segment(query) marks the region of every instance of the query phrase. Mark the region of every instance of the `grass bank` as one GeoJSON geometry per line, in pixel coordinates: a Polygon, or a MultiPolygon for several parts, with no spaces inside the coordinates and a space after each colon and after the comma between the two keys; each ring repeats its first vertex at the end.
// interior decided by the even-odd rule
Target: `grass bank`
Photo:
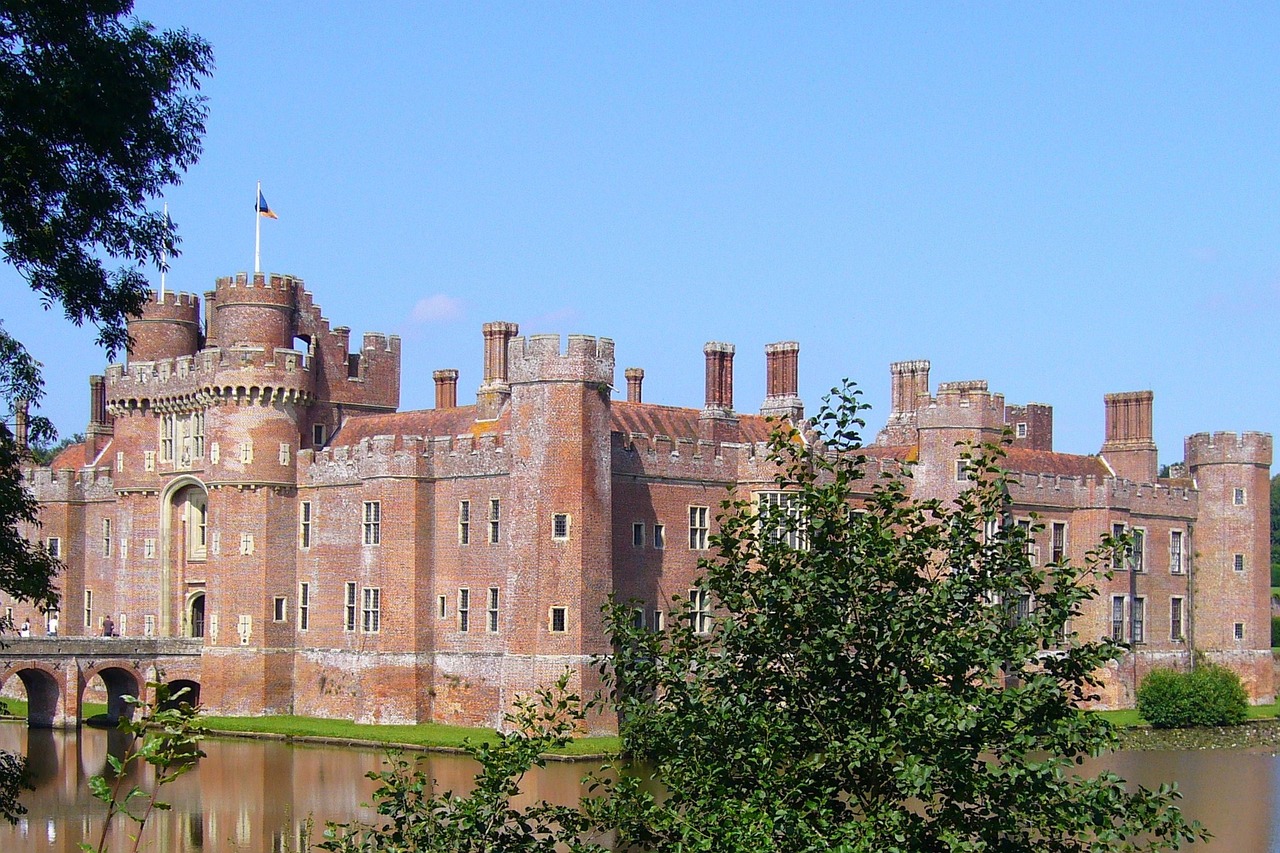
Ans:
{"type": "MultiPolygon", "coordinates": [[[[1110,720],[1113,724],[1121,728],[1147,726],[1150,724],[1141,717],[1136,709],[1127,709],[1114,711],[1095,711],[1089,713],[1095,713],[1110,720]]],[[[1267,705],[1249,706],[1247,710],[1247,720],[1272,720],[1280,717],[1280,703],[1267,705]]]]}

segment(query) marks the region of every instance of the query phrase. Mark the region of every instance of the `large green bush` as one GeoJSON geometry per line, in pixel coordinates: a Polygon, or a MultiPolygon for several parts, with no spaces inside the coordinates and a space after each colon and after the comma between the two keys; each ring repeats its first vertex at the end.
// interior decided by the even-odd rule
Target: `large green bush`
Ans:
{"type": "Polygon", "coordinates": [[[1280,647],[1280,616],[1271,616],[1271,644],[1272,648],[1280,647]]]}
{"type": "Polygon", "coordinates": [[[1222,666],[1209,664],[1199,666],[1190,672],[1183,673],[1165,669],[1158,669],[1149,674],[1139,689],[1137,698],[1139,714],[1156,728],[1169,728],[1224,725],[1236,725],[1244,721],[1247,711],[1247,695],[1236,673],[1222,666]]]}

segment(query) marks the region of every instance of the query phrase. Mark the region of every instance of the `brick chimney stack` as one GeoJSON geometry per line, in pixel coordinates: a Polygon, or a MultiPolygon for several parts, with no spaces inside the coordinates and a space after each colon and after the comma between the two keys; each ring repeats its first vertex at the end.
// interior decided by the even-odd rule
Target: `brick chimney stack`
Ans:
{"type": "Polygon", "coordinates": [[[105,377],[100,375],[89,376],[90,390],[90,403],[89,422],[85,432],[87,446],[86,461],[95,459],[114,432],[107,411],[106,400],[105,377]]]}
{"type": "Polygon", "coordinates": [[[435,408],[440,409],[456,408],[457,404],[457,383],[459,372],[455,369],[434,370],[433,377],[435,384],[435,408]]]}
{"type": "Polygon", "coordinates": [[[1104,395],[1106,440],[1100,452],[1117,476],[1140,483],[1154,483],[1158,477],[1157,449],[1153,439],[1153,391],[1147,390],[1104,395]]]}
{"type": "Polygon", "coordinates": [[[798,363],[799,343],[792,341],[766,344],[766,379],[767,395],[761,410],[761,415],[787,419],[796,423],[804,418],[803,404],[798,395],[798,363]]]}
{"type": "Polygon", "coordinates": [[[715,341],[707,343],[704,347],[706,370],[705,390],[705,410],[719,410],[727,415],[733,411],[733,363],[735,348],[733,344],[715,341]]]}
{"type": "Polygon", "coordinates": [[[634,367],[624,369],[624,374],[627,384],[627,401],[634,403],[642,403],[642,385],[645,373],[642,368],[634,367]]]}
{"type": "Polygon", "coordinates": [[[928,360],[918,359],[891,363],[891,406],[886,425],[877,436],[876,444],[907,446],[916,444],[918,439],[917,414],[920,399],[929,399],[930,391],[929,377],[931,364],[928,360]]]}
{"type": "Polygon", "coordinates": [[[517,336],[519,329],[518,324],[506,322],[490,322],[483,325],[484,344],[484,375],[477,399],[478,419],[494,419],[498,417],[504,404],[511,397],[508,372],[508,343],[517,336]]]}
{"type": "Polygon", "coordinates": [[[29,406],[28,401],[24,398],[19,398],[14,401],[14,439],[18,450],[25,450],[28,444],[28,428],[29,406]]]}

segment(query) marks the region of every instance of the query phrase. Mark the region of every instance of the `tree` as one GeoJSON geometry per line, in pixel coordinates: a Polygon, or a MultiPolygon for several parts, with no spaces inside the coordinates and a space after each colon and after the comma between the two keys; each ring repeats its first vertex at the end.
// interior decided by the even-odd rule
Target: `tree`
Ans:
{"type": "MultiPolygon", "coordinates": [[[[210,45],[184,30],[156,32],[150,25],[130,17],[131,0],[0,0],[0,227],[4,259],[24,277],[47,309],[57,304],[73,324],[93,323],[110,357],[127,346],[127,317],[141,312],[149,289],[142,268],[176,254],[177,238],[164,216],[147,205],[197,160],[207,112],[198,84],[213,68],[210,45]]],[[[36,504],[21,482],[21,466],[28,457],[7,424],[0,424],[0,592],[47,607],[56,606],[57,561],[21,534],[24,526],[36,523],[36,504]]],[[[0,325],[0,404],[12,415],[20,404],[37,404],[44,393],[38,361],[0,325]]],[[[46,418],[32,416],[28,439],[37,444],[52,441],[56,434],[46,418]]],[[[14,802],[3,798],[0,812],[12,819],[14,802]]]]}
{"type": "Polygon", "coordinates": [[[672,603],[683,616],[660,634],[634,626],[628,603],[618,603],[608,619],[616,654],[603,671],[611,681],[625,754],[651,769],[665,796],[653,797],[637,784],[620,783],[609,803],[585,804],[599,821],[613,823],[630,849],[701,851],[1163,850],[1205,835],[1176,809],[1174,789],[1128,791],[1112,772],[1084,779],[1073,772],[1078,761],[1114,745],[1114,731],[1104,718],[1076,710],[1096,688],[1095,673],[1123,650],[1109,641],[1086,641],[1067,629],[1095,593],[1091,579],[1120,542],[1106,541],[1082,563],[1033,564],[1027,557],[1026,534],[1010,517],[1009,475],[1001,470],[998,446],[971,450],[971,484],[954,503],[911,499],[903,475],[863,484],[865,457],[860,453],[857,392],[846,384],[814,421],[821,435],[808,442],[786,427],[770,443],[782,501],[727,500],[699,590],[672,603]],[[700,616],[704,592],[715,609],[709,625],[700,616]]]}

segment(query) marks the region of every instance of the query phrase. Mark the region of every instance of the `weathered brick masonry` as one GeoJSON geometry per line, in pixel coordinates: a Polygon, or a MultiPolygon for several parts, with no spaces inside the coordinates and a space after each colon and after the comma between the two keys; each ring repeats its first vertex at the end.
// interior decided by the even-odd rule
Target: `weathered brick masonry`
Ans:
{"type": "MultiPolygon", "coordinates": [[[[643,369],[626,369],[626,400],[614,400],[614,343],[606,338],[520,335],[511,322],[484,325],[484,373],[473,405],[457,405],[457,370],[436,370],[436,408],[399,413],[400,339],[367,333],[354,353],[347,327],[331,328],[298,278],[244,274],[219,280],[203,301],[187,293],[154,298],[129,328],[135,342],[127,361],[91,378],[87,440],[27,477],[43,508],[39,537],[56,545],[65,563],[62,633],[97,634],[109,614],[120,634],[202,637],[201,700],[218,714],[294,713],[380,722],[497,723],[514,698],[570,668],[582,689],[596,687],[592,656],[606,651],[599,608],[612,593],[644,603],[636,616],[658,629],[675,599],[687,599],[721,499],[771,489],[773,468],[763,457],[770,416],[802,421],[796,342],[766,347],[767,396],[757,416],[734,408],[734,345],[715,341],[705,346],[706,404],[701,410],[643,403],[643,369]]],[[[1007,463],[1019,476],[1012,492],[1018,518],[1040,517],[1036,558],[1081,557],[1105,534],[1121,528],[1141,534],[1140,554],[1117,571],[1075,629],[1084,636],[1117,635],[1138,649],[1110,672],[1101,705],[1131,705],[1135,680],[1154,665],[1187,666],[1194,648],[1239,670],[1257,702],[1273,697],[1268,612],[1269,435],[1218,433],[1188,437],[1179,478],[1158,477],[1150,392],[1107,395],[1105,442],[1097,456],[1054,453],[1052,407],[1042,404],[1008,405],[981,380],[930,385],[928,361],[892,364],[892,405],[886,426],[868,452],[872,466],[893,472],[912,464],[914,495],[951,498],[966,486],[956,442],[1014,436],[1007,463]]],[[[43,626],[43,616],[15,607],[14,618],[43,626]]]]}

